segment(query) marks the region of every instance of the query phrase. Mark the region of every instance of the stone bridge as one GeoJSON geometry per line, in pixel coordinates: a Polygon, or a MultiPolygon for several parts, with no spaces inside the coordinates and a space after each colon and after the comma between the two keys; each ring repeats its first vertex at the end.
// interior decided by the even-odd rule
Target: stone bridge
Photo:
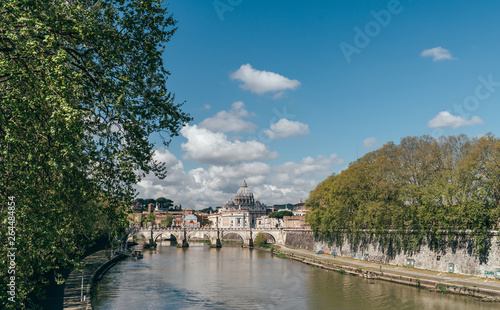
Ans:
{"type": "Polygon", "coordinates": [[[211,246],[220,246],[222,240],[227,239],[226,237],[230,234],[235,234],[242,238],[244,246],[252,246],[258,233],[265,233],[268,237],[268,239],[273,239],[275,244],[285,244],[287,232],[296,231],[303,231],[303,229],[292,229],[270,228],[266,229],[260,228],[259,229],[253,228],[198,228],[149,228],[135,227],[129,229],[128,234],[135,234],[139,237],[142,237],[150,241],[151,244],[155,244],[159,238],[174,240],[175,239],[178,243],[179,246],[182,241],[182,246],[188,246],[190,240],[194,237],[210,240],[211,246]]]}

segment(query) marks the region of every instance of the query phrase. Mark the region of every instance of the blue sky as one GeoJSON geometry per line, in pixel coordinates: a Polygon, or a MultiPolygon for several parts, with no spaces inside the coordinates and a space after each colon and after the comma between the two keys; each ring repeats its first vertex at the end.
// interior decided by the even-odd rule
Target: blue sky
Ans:
{"type": "Polygon", "coordinates": [[[306,199],[310,190],[332,173],[345,169],[349,163],[389,141],[399,142],[402,137],[428,135],[432,136],[466,134],[473,137],[488,133],[499,134],[500,98],[500,43],[496,34],[500,26],[500,1],[409,1],[261,1],[239,0],[193,1],[169,1],[168,9],[178,21],[178,30],[166,47],[164,56],[165,66],[172,74],[167,84],[179,102],[186,101],[183,109],[195,118],[166,149],[158,143],[157,158],[169,166],[169,175],[163,181],[148,175],[137,187],[140,197],[166,197],[181,205],[197,208],[222,205],[234,195],[244,179],[262,202],[269,205],[306,199]]]}

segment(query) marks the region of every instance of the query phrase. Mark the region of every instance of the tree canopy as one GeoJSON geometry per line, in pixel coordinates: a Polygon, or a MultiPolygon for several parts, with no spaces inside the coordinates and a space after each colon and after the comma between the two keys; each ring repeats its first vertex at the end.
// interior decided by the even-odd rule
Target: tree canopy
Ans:
{"type": "Polygon", "coordinates": [[[312,191],[306,204],[311,210],[307,219],[316,235],[330,241],[340,241],[347,235],[353,236],[361,230],[366,230],[382,236],[389,230],[397,230],[406,236],[398,246],[411,250],[417,248],[424,235],[431,242],[431,246],[438,246],[444,242],[453,242],[453,233],[469,231],[473,232],[475,243],[476,253],[484,257],[489,249],[488,230],[498,228],[500,213],[500,140],[489,134],[479,138],[469,138],[465,135],[446,137],[435,139],[428,136],[403,138],[400,144],[388,143],[379,149],[350,164],[348,168],[337,175],[333,175],[321,183],[312,191]]]}
{"type": "Polygon", "coordinates": [[[173,220],[173,216],[171,214],[167,214],[165,218],[165,219],[162,220],[161,223],[163,227],[170,227],[172,224],[173,220]]]}
{"type": "MultiPolygon", "coordinates": [[[[176,30],[176,22],[160,1],[85,0],[81,1],[47,0],[12,0],[0,2],[0,166],[1,234],[6,236],[8,223],[7,208],[8,197],[13,197],[16,205],[15,216],[16,245],[19,250],[16,257],[16,302],[7,301],[5,294],[0,295],[1,304],[11,308],[33,307],[29,302],[29,296],[39,292],[48,275],[57,277],[57,270],[73,264],[97,235],[105,232],[116,233],[125,226],[124,206],[131,203],[134,192],[132,185],[151,172],[162,178],[166,175],[165,167],[154,159],[153,143],[148,140],[151,133],[159,133],[166,145],[190,119],[165,86],[169,73],[163,66],[163,50],[176,30]]],[[[0,284],[6,288],[6,262],[3,258],[0,262],[0,284]]],[[[0,255],[7,256],[7,243],[2,243],[0,255]]]]}
{"type": "Polygon", "coordinates": [[[281,219],[285,216],[293,216],[293,212],[286,210],[282,210],[284,211],[279,211],[271,213],[269,216],[269,218],[276,218],[281,219]]]}
{"type": "Polygon", "coordinates": [[[255,238],[254,245],[256,247],[260,247],[265,244],[267,243],[267,237],[265,233],[259,232],[255,238]]]}

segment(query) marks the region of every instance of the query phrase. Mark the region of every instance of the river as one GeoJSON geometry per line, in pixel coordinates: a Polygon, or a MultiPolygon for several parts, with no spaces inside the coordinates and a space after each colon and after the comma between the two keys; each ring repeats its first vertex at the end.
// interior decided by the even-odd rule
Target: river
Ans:
{"type": "Polygon", "coordinates": [[[153,251],[145,251],[143,260],[125,259],[109,270],[97,287],[97,292],[93,305],[95,310],[122,309],[269,309],[361,309],[365,310],[380,309],[451,309],[455,310],[468,309],[480,310],[499,309],[499,304],[482,302],[463,296],[438,294],[403,285],[340,274],[274,256],[267,252],[238,247],[224,247],[220,249],[212,249],[205,245],[192,243],[188,249],[178,249],[165,242],[153,251]]]}

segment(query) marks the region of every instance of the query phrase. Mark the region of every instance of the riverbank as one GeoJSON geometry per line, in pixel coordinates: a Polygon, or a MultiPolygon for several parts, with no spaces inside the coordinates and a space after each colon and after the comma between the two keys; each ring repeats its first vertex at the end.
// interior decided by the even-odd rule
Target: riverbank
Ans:
{"type": "Polygon", "coordinates": [[[99,281],[103,274],[118,261],[126,257],[125,255],[119,254],[109,258],[110,249],[106,250],[100,250],[84,258],[82,261],[83,266],[72,271],[66,281],[64,292],[64,299],[63,306],[65,310],[71,310],[92,309],[91,302],[91,294],[92,286],[95,281],[99,281]]]}
{"type": "Polygon", "coordinates": [[[445,294],[449,293],[469,296],[492,302],[500,302],[500,281],[450,273],[442,273],[433,271],[389,265],[366,261],[357,260],[344,257],[340,258],[329,254],[317,254],[313,251],[300,249],[287,246],[280,245],[278,249],[273,253],[314,266],[354,276],[358,276],[370,279],[375,279],[388,281],[413,286],[422,289],[445,294]]]}

